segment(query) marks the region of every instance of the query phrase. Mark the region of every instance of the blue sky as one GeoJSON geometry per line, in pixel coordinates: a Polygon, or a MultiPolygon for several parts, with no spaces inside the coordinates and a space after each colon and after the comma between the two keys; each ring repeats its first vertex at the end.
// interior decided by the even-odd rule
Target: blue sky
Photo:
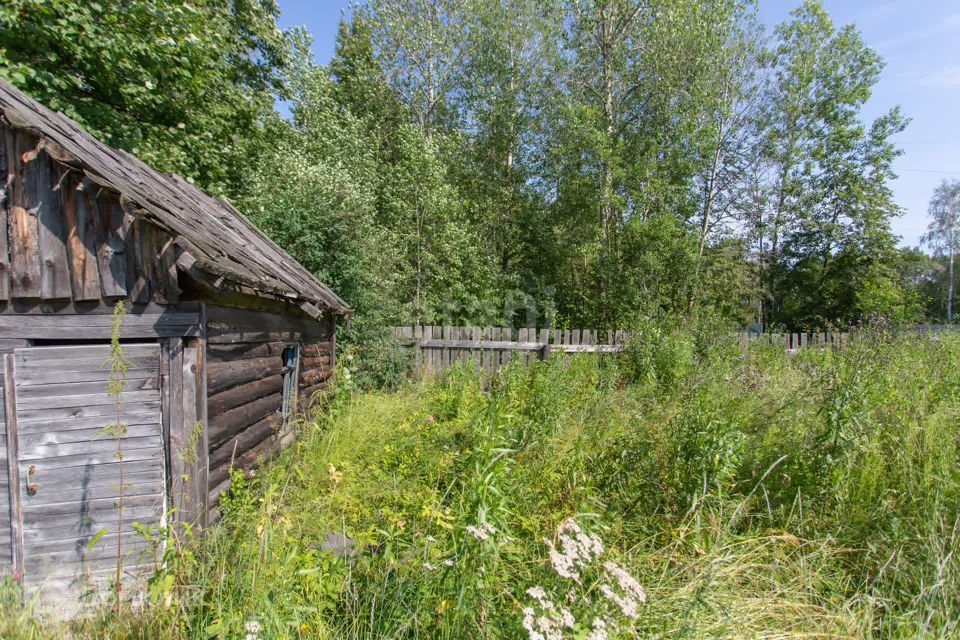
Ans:
{"type": "MultiPolygon", "coordinates": [[[[927,203],[935,186],[944,178],[960,178],[960,0],[823,0],[836,24],[855,23],[868,43],[882,55],[888,65],[863,115],[870,120],[898,103],[912,123],[896,140],[905,152],[895,163],[899,177],[893,185],[896,200],[905,213],[892,224],[903,245],[916,245],[927,224],[927,203]]],[[[278,0],[282,12],[280,23],[283,28],[303,24],[314,37],[313,49],[319,62],[324,63],[331,57],[338,19],[349,4],[348,0],[278,0]]],[[[800,0],[760,0],[761,18],[770,25],[784,20],[800,0]]]]}

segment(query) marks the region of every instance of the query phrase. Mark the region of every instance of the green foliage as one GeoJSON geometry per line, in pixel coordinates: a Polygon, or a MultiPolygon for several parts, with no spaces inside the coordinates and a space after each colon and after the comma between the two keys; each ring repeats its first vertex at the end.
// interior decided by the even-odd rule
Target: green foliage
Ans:
{"type": "Polygon", "coordinates": [[[898,213],[889,188],[897,148],[890,141],[907,123],[896,107],[869,124],[860,116],[884,65],[851,25],[836,29],[819,0],[807,0],[770,34],[758,20],[754,0],[679,0],[588,2],[370,0],[353,8],[340,24],[333,59],[323,68],[312,61],[306,32],[278,30],[274,0],[248,2],[139,0],[126,3],[18,0],[0,10],[0,72],[50,106],[63,110],[103,139],[231,198],[290,253],[336,290],[354,308],[350,333],[341,331],[341,344],[355,348],[357,382],[364,386],[397,383],[405,366],[385,328],[397,324],[508,324],[516,321],[618,327],[638,316],[715,314],[735,322],[759,321],[806,329],[857,323],[880,317],[906,322],[935,313],[930,275],[921,286],[903,280],[889,220],[898,213]],[[275,99],[284,98],[290,118],[277,114],[275,99]]]}
{"type": "Polygon", "coordinates": [[[250,2],[145,0],[88,2],[84,0],[13,0],[0,5],[0,75],[50,107],[65,112],[105,142],[132,152],[157,168],[178,173],[215,192],[235,193],[240,187],[249,152],[258,138],[259,120],[272,109],[274,96],[283,89],[277,71],[286,64],[287,36],[275,26],[279,10],[273,0],[257,0],[250,2]]]}
{"type": "MultiPolygon", "coordinates": [[[[484,392],[472,371],[454,370],[440,379],[390,392],[343,392],[282,457],[247,481],[238,472],[221,504],[224,520],[201,538],[177,546],[152,583],[154,606],[119,617],[101,611],[71,627],[76,637],[192,637],[241,634],[255,620],[265,637],[524,637],[522,607],[534,605],[526,589],[540,584],[553,594],[572,589],[571,609],[583,629],[601,596],[596,575],[585,573],[582,588],[562,579],[552,566],[543,539],[553,540],[558,525],[571,517],[602,538],[607,556],[637,578],[648,596],[637,617],[618,622],[626,637],[716,637],[778,633],[890,638],[955,635],[960,599],[956,550],[960,497],[958,418],[960,341],[951,335],[935,340],[862,333],[841,350],[806,349],[794,354],[758,343],[745,352],[718,339],[711,321],[686,335],[677,327],[649,322],[637,328],[646,338],[618,358],[556,355],[532,368],[506,368],[484,392]],[[346,559],[333,550],[350,548],[346,559]]],[[[63,630],[30,621],[7,604],[0,625],[51,638],[63,630]]]]}

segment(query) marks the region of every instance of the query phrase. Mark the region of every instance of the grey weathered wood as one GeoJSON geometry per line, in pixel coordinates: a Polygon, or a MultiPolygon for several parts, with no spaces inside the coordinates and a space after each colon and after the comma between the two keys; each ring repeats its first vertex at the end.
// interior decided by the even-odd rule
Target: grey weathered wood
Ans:
{"type": "MultiPolygon", "coordinates": [[[[55,398],[84,395],[95,396],[107,396],[109,382],[102,379],[96,380],[61,382],[51,374],[46,376],[48,381],[41,384],[20,385],[18,380],[18,393],[20,398],[29,406],[28,400],[39,398],[55,398]]],[[[158,389],[159,383],[156,370],[145,373],[124,381],[124,393],[130,393],[158,389]]],[[[40,373],[33,377],[38,377],[40,373]]]]}
{"type": "Polygon", "coordinates": [[[5,401],[3,366],[0,361],[0,423],[3,427],[0,431],[0,571],[10,570],[12,562],[12,534],[10,514],[9,481],[9,463],[7,449],[7,444],[5,410],[3,406],[5,401]]]}
{"type": "MultiPolygon", "coordinates": [[[[119,537],[122,544],[123,549],[134,549],[151,546],[150,541],[146,540],[138,533],[134,531],[128,531],[118,535],[114,530],[101,536],[91,547],[88,543],[92,536],[74,536],[72,540],[68,538],[54,539],[40,539],[32,541],[28,548],[27,562],[33,561],[38,562],[56,558],[64,562],[80,562],[85,558],[91,560],[116,557],[116,543],[119,537]]],[[[159,499],[159,494],[153,499],[159,499]]]]}
{"type": "Polygon", "coordinates": [[[11,354],[3,354],[4,406],[8,489],[11,557],[10,563],[13,570],[23,571],[23,524],[20,489],[18,432],[17,425],[18,410],[16,401],[15,382],[15,357],[11,354]]]}
{"type": "Polygon", "coordinates": [[[124,216],[123,233],[125,242],[128,297],[133,301],[139,303],[145,303],[151,299],[151,290],[152,274],[150,268],[149,257],[146,253],[146,248],[152,245],[152,229],[147,221],[135,218],[128,213],[124,216]]]}
{"type": "Polygon", "coordinates": [[[71,299],[72,295],[70,268],[67,252],[63,210],[60,194],[60,183],[65,172],[62,168],[58,169],[51,161],[45,160],[48,167],[48,176],[49,184],[42,187],[49,190],[49,196],[45,193],[41,196],[42,200],[37,212],[38,220],[38,236],[41,264],[41,294],[44,299],[71,299]]]}
{"type": "MultiPolygon", "coordinates": [[[[31,508],[46,510],[48,505],[71,505],[75,508],[87,509],[99,501],[104,505],[106,501],[117,502],[118,484],[96,487],[73,487],[63,490],[58,490],[54,487],[39,484],[35,494],[30,495],[31,508]]],[[[139,499],[145,496],[153,496],[158,500],[163,500],[163,495],[158,491],[163,488],[162,478],[159,474],[145,482],[135,483],[124,479],[124,506],[131,506],[127,499],[139,499]]]]}
{"type": "Polygon", "coordinates": [[[204,369],[202,351],[202,343],[196,339],[188,339],[185,343],[183,351],[183,373],[182,386],[183,423],[192,433],[196,429],[196,434],[181,441],[191,449],[191,455],[184,467],[184,474],[181,478],[184,501],[179,517],[195,526],[204,527],[206,523],[208,488],[208,448],[204,409],[206,405],[206,397],[202,394],[204,385],[202,379],[204,369]]]}
{"type": "MultiPolygon", "coordinates": [[[[36,339],[77,339],[80,335],[85,339],[110,339],[111,333],[112,317],[92,314],[88,315],[54,316],[32,315],[0,315],[0,337],[36,339]]],[[[120,337],[125,338],[150,338],[172,336],[192,336],[199,335],[201,329],[196,313],[172,313],[127,315],[120,329],[120,337]]]]}
{"type": "MultiPolygon", "coordinates": [[[[97,499],[71,500],[65,502],[51,503],[44,494],[42,485],[35,495],[25,490],[23,507],[24,523],[31,522],[43,523],[47,517],[64,516],[74,516],[76,523],[83,523],[83,514],[96,511],[112,512],[116,515],[118,496],[116,490],[112,496],[97,499]]],[[[162,494],[157,491],[150,493],[132,496],[124,495],[124,508],[136,509],[142,507],[153,508],[162,504],[162,494]]],[[[25,554],[29,554],[31,550],[25,548],[25,554]]]]}
{"type": "MultiPolygon", "coordinates": [[[[112,416],[115,409],[113,404],[107,404],[105,398],[85,398],[87,402],[74,406],[52,406],[48,403],[42,403],[30,408],[18,407],[19,413],[19,422],[24,425],[32,423],[47,422],[55,420],[71,420],[75,419],[92,420],[106,416],[112,416]]],[[[135,401],[132,406],[126,407],[125,411],[160,410],[160,403],[151,396],[147,398],[140,398],[135,401]]]]}
{"type": "MultiPolygon", "coordinates": [[[[56,397],[56,409],[63,410],[76,408],[80,409],[103,400],[103,394],[95,393],[56,397]]],[[[157,402],[156,389],[149,390],[124,392],[121,405],[139,405],[144,402],[157,402]]],[[[25,397],[18,402],[18,406],[28,410],[51,407],[51,397],[44,395],[39,397],[25,397]]]]}
{"type": "Polygon", "coordinates": [[[167,303],[174,304],[179,301],[180,293],[176,260],[176,249],[173,236],[160,229],[153,228],[153,260],[152,271],[154,279],[153,287],[154,299],[167,303]]]}
{"type": "Polygon", "coordinates": [[[234,329],[220,326],[210,326],[207,333],[208,344],[233,345],[244,343],[261,343],[282,341],[289,342],[295,342],[301,339],[302,335],[298,332],[293,330],[285,331],[238,331],[234,329]]]}
{"type": "Polygon", "coordinates": [[[7,128],[0,126],[0,301],[10,300],[10,276],[11,272],[9,258],[10,254],[7,235],[9,212],[9,201],[8,197],[9,187],[13,181],[12,164],[8,158],[8,139],[12,141],[12,136],[7,128]]]}
{"type": "Polygon", "coordinates": [[[266,312],[215,305],[207,305],[207,316],[210,329],[220,331],[226,330],[260,332],[288,332],[295,333],[306,341],[310,338],[324,340],[331,334],[328,324],[316,320],[266,312]]]}
{"type": "Polygon", "coordinates": [[[92,197],[95,190],[92,184],[84,190],[88,197],[86,201],[91,215],[95,215],[95,234],[97,246],[97,259],[100,278],[101,292],[104,298],[124,297],[128,294],[127,281],[127,267],[126,244],[124,238],[124,214],[115,193],[103,192],[97,197],[92,197]]]}
{"type": "MultiPolygon", "coordinates": [[[[58,369],[67,370],[82,370],[94,368],[104,370],[109,368],[109,358],[104,357],[104,344],[88,345],[38,346],[19,352],[18,357],[18,366],[33,370],[32,367],[49,367],[53,365],[59,365],[58,369]]],[[[123,344],[123,356],[134,360],[160,357],[156,354],[157,346],[152,344],[123,344]]]]}
{"type": "MultiPolygon", "coordinates": [[[[93,383],[102,380],[102,369],[93,368],[77,371],[53,372],[35,368],[31,371],[25,372],[22,367],[18,372],[18,383],[25,387],[49,385],[54,382],[75,384],[80,383],[93,383]]],[[[127,370],[125,378],[133,384],[127,386],[126,389],[150,388],[158,386],[157,375],[159,363],[155,362],[150,367],[133,367],[127,370]]],[[[146,362],[136,364],[152,364],[146,362]]],[[[65,388],[65,392],[70,390],[65,388]]]]}
{"type": "Polygon", "coordinates": [[[269,416],[251,425],[230,439],[215,447],[210,453],[209,462],[211,468],[215,468],[225,463],[229,463],[233,459],[244,454],[266,438],[276,433],[280,426],[279,421],[269,416]]]}
{"type": "Polygon", "coordinates": [[[104,539],[123,540],[123,558],[128,558],[132,550],[149,545],[134,532],[132,522],[155,523],[163,513],[163,445],[156,377],[159,363],[156,345],[125,345],[125,351],[143,358],[143,363],[156,363],[151,375],[145,375],[129,386],[150,389],[124,393],[119,404],[111,403],[106,391],[108,345],[81,347],[47,347],[16,350],[13,356],[17,371],[22,367],[31,384],[16,387],[17,396],[29,403],[34,395],[45,403],[34,410],[18,403],[17,411],[25,422],[18,468],[21,478],[25,560],[24,565],[25,584],[44,585],[44,599],[49,598],[45,588],[51,578],[71,573],[70,565],[85,559],[85,567],[114,566],[116,549],[108,545],[92,552],[79,552],[91,535],[102,528],[111,533],[104,539]],[[127,436],[119,439],[104,432],[101,426],[119,421],[127,425],[127,436]],[[123,475],[123,506],[120,512],[117,508],[123,475]],[[98,361],[104,365],[98,370],[92,366],[98,361]],[[90,392],[70,395],[78,390],[90,392]]]}
{"type": "Polygon", "coordinates": [[[277,342],[265,342],[230,344],[208,344],[207,352],[208,362],[212,364],[253,358],[270,357],[280,358],[287,344],[278,340],[277,342]]]}
{"type": "Polygon", "coordinates": [[[17,132],[7,139],[7,147],[14,152],[8,154],[14,179],[8,188],[9,205],[9,228],[12,280],[12,298],[41,298],[41,282],[38,211],[44,199],[51,200],[54,196],[49,185],[49,167],[45,161],[46,155],[39,159],[35,149],[39,141],[25,132],[17,132]]]}
{"type": "Polygon", "coordinates": [[[207,372],[209,393],[216,394],[233,387],[256,381],[267,377],[282,375],[286,368],[280,356],[270,356],[263,358],[254,358],[229,362],[209,363],[207,372]]]}
{"type": "Polygon", "coordinates": [[[117,523],[139,521],[143,523],[152,521],[156,522],[163,514],[162,500],[152,501],[148,504],[124,507],[123,519],[119,520],[114,506],[115,500],[90,513],[80,513],[77,504],[72,505],[74,509],[66,513],[51,514],[44,509],[33,511],[29,514],[24,514],[23,531],[51,529],[61,530],[71,527],[77,528],[78,523],[83,523],[78,535],[88,535],[98,530],[94,526],[98,525],[103,528],[116,530],[117,523]]]}
{"type": "Polygon", "coordinates": [[[215,416],[240,406],[249,402],[282,391],[284,381],[282,375],[274,375],[245,384],[229,388],[208,398],[208,411],[210,416],[215,416]]]}
{"type": "MultiPolygon", "coordinates": [[[[75,546],[79,541],[84,541],[101,529],[111,530],[115,531],[118,524],[122,527],[132,529],[133,522],[142,522],[145,513],[134,510],[130,513],[124,512],[123,516],[118,519],[116,512],[101,511],[89,514],[89,519],[83,519],[81,524],[75,519],[67,524],[60,523],[54,524],[44,522],[41,528],[24,529],[24,546],[38,543],[68,540],[72,540],[75,546]]],[[[147,515],[157,512],[155,507],[152,512],[148,511],[147,515]]],[[[112,490],[116,492],[115,486],[112,490]]]]}
{"type": "MultiPolygon", "coordinates": [[[[78,441],[51,443],[31,438],[32,446],[28,448],[24,447],[20,455],[20,462],[34,461],[55,462],[62,460],[73,460],[84,455],[89,455],[91,460],[110,460],[109,456],[117,453],[117,443],[115,438],[105,435],[101,437],[95,436],[85,441],[78,441]]],[[[143,457],[154,457],[147,452],[155,450],[155,454],[159,456],[162,450],[162,443],[159,426],[159,421],[153,425],[152,433],[146,436],[134,436],[122,438],[124,452],[130,452],[132,456],[140,456],[134,451],[143,451],[143,457]]]]}
{"type": "Polygon", "coordinates": [[[216,447],[251,425],[270,416],[275,416],[279,423],[282,419],[279,415],[283,401],[283,394],[280,392],[261,398],[215,416],[210,419],[209,434],[209,439],[212,446],[216,447]]]}
{"type": "MultiPolygon", "coordinates": [[[[197,387],[195,403],[199,421],[202,426],[200,441],[198,445],[198,481],[197,485],[198,499],[202,501],[203,514],[202,519],[202,526],[207,527],[210,506],[208,501],[209,497],[209,454],[210,450],[208,398],[209,395],[206,330],[199,337],[193,341],[196,354],[196,383],[197,387]]],[[[204,329],[207,325],[207,305],[203,304],[201,308],[201,323],[204,329]]]]}
{"type": "MultiPolygon", "coordinates": [[[[84,450],[80,453],[59,455],[55,457],[38,456],[30,452],[20,451],[20,462],[27,461],[37,469],[37,474],[43,473],[44,477],[54,477],[46,473],[52,471],[65,470],[64,477],[75,476],[79,475],[76,469],[67,472],[66,469],[97,465],[112,464],[116,462],[116,445],[112,449],[102,450],[84,450]]],[[[146,445],[146,448],[126,449],[123,453],[123,462],[150,461],[154,462],[163,460],[162,450],[158,448],[157,442],[159,438],[146,442],[138,442],[137,446],[146,445]]]]}

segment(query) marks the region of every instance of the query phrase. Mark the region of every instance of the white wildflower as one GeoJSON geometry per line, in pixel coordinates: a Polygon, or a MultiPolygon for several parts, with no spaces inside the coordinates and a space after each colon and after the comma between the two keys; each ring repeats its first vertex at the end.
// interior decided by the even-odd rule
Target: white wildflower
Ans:
{"type": "Polygon", "coordinates": [[[609,561],[604,563],[604,568],[611,576],[615,578],[621,590],[627,595],[642,603],[646,602],[646,595],[644,590],[640,584],[625,570],[614,562],[609,561]]]}
{"type": "Polygon", "coordinates": [[[537,618],[537,625],[540,631],[547,640],[562,640],[562,631],[552,617],[546,615],[542,615],[537,618]]]}
{"type": "Polygon", "coordinates": [[[526,593],[537,601],[541,608],[545,610],[549,610],[554,608],[554,605],[543,588],[539,586],[535,586],[527,589],[526,593]]]}
{"type": "Polygon", "coordinates": [[[423,568],[429,571],[432,571],[436,568],[429,562],[424,562],[423,564],[423,568]]]}
{"type": "Polygon", "coordinates": [[[562,577],[579,582],[581,569],[594,561],[596,557],[603,553],[603,547],[602,542],[596,534],[584,532],[580,526],[573,518],[562,521],[557,530],[559,549],[553,542],[543,539],[549,549],[548,553],[551,564],[555,572],[562,577]]]}
{"type": "Polygon", "coordinates": [[[529,640],[546,640],[545,636],[536,629],[535,626],[536,615],[534,609],[530,607],[525,607],[523,610],[524,617],[523,624],[523,628],[527,631],[529,640]]]}
{"type": "Polygon", "coordinates": [[[260,623],[256,619],[251,619],[246,622],[244,626],[246,633],[245,640],[258,640],[258,635],[261,629],[260,623]]]}
{"type": "Polygon", "coordinates": [[[551,565],[556,573],[564,578],[573,580],[579,582],[579,573],[576,568],[574,558],[557,550],[553,542],[544,538],[543,541],[548,547],[548,554],[551,565]]]}
{"type": "Polygon", "coordinates": [[[436,539],[431,535],[427,535],[425,538],[426,541],[432,543],[432,542],[436,542],[436,539]]]}
{"type": "Polygon", "coordinates": [[[586,636],[585,640],[607,640],[608,636],[608,629],[607,631],[608,623],[604,618],[596,618],[593,620],[591,632],[586,636]]]}
{"type": "Polygon", "coordinates": [[[496,533],[496,529],[489,523],[484,523],[478,527],[473,525],[468,525],[466,528],[466,532],[473,536],[476,540],[487,541],[493,535],[496,533]]]}
{"type": "Polygon", "coordinates": [[[561,608],[560,613],[559,622],[561,626],[571,629],[573,629],[575,625],[575,618],[569,610],[565,608],[561,608]]]}
{"type": "Polygon", "coordinates": [[[443,561],[443,565],[447,567],[451,567],[455,564],[454,563],[452,560],[448,559],[443,561]]]}
{"type": "Polygon", "coordinates": [[[489,539],[489,535],[485,531],[474,526],[470,525],[466,527],[466,532],[471,535],[478,540],[485,541],[489,539]]]}
{"type": "Polygon", "coordinates": [[[622,594],[615,592],[613,588],[606,584],[600,586],[600,590],[603,595],[617,606],[625,616],[632,618],[637,616],[637,604],[646,602],[646,595],[640,584],[625,570],[614,562],[607,561],[603,565],[609,577],[614,578],[622,594]]]}
{"type": "Polygon", "coordinates": [[[600,590],[603,595],[617,606],[626,617],[631,618],[637,616],[637,601],[629,596],[621,596],[615,592],[609,585],[605,584],[600,586],[600,590]]]}

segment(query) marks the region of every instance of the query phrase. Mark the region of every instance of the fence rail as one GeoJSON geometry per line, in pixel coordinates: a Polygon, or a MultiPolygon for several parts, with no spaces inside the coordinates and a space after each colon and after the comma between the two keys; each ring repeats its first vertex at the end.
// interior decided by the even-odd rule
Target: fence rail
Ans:
{"type": "MultiPolygon", "coordinates": [[[[475,367],[480,372],[490,375],[515,359],[527,364],[546,357],[552,352],[577,353],[608,353],[620,351],[630,338],[629,332],[621,330],[511,328],[505,327],[422,326],[392,327],[392,335],[403,343],[413,348],[415,368],[418,373],[437,373],[460,363],[475,367]]],[[[849,340],[850,334],[845,332],[776,333],[738,332],[737,342],[744,347],[753,342],[767,343],[781,346],[788,351],[814,347],[823,348],[844,346],[849,340]]],[[[916,333],[931,334],[957,330],[957,325],[917,325],[907,329],[916,333]]]]}
{"type": "MultiPolygon", "coordinates": [[[[431,326],[392,327],[392,336],[413,348],[415,370],[419,373],[438,373],[459,363],[468,364],[485,374],[494,373],[512,361],[519,360],[526,364],[538,359],[544,359],[552,352],[577,353],[608,353],[620,351],[629,339],[629,332],[622,330],[562,329],[546,329],[495,327],[431,326]]],[[[759,334],[742,332],[737,335],[741,346],[756,340],[782,345],[788,350],[816,346],[842,346],[848,335],[843,333],[789,334],[759,334]]]]}
{"type": "Polygon", "coordinates": [[[415,368],[418,373],[433,373],[445,370],[458,363],[470,364],[485,374],[492,374],[515,359],[526,364],[546,357],[550,352],[583,353],[614,352],[620,350],[628,335],[623,331],[600,331],[581,329],[546,329],[494,327],[412,326],[392,328],[392,335],[413,347],[415,368]]]}

